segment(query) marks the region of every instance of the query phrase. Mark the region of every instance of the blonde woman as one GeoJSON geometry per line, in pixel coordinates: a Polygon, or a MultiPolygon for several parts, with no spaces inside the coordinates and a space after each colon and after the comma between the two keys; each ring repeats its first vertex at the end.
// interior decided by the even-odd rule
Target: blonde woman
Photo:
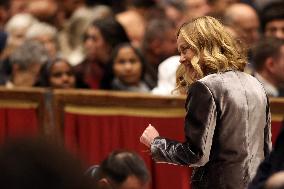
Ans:
{"type": "Polygon", "coordinates": [[[185,142],[180,142],[161,137],[156,129],[150,125],[146,128],[141,137],[140,141],[150,148],[153,159],[158,162],[166,162],[194,167],[194,169],[191,181],[192,188],[237,189],[245,189],[254,175],[259,164],[269,152],[271,147],[270,115],[267,97],[261,84],[253,77],[243,72],[246,63],[246,59],[242,54],[236,43],[233,39],[226,31],[219,21],[208,16],[195,19],[188,23],[183,24],[178,32],[177,43],[180,54],[180,66],[177,72],[177,89],[187,93],[186,108],[187,112],[185,118],[185,142]]]}

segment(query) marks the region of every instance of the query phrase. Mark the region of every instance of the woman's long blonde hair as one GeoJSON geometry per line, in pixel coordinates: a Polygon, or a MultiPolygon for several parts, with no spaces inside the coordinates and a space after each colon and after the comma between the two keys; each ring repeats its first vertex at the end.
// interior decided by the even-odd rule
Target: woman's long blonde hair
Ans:
{"type": "Polygon", "coordinates": [[[222,24],[216,19],[212,17],[208,16],[204,16],[195,19],[189,22],[183,24],[178,31],[177,35],[179,38],[180,34],[190,46],[194,53],[194,55],[191,61],[191,65],[193,70],[190,74],[186,69],[182,63],[178,68],[176,74],[176,90],[182,93],[186,92],[191,84],[195,81],[209,74],[227,71],[228,70],[235,70],[244,71],[247,62],[246,55],[235,39],[227,32],[222,24]]]}

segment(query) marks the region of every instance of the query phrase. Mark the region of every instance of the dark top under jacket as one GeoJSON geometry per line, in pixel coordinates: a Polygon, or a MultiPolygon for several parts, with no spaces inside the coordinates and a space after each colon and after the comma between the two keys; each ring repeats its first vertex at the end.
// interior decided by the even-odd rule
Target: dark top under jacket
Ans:
{"type": "Polygon", "coordinates": [[[280,171],[284,171],[284,123],[283,121],[282,126],[283,124],[282,129],[279,135],[278,136],[273,150],[267,158],[261,163],[259,167],[256,175],[253,180],[250,184],[248,188],[249,189],[261,189],[264,187],[265,183],[269,177],[275,173],[280,171]]]}

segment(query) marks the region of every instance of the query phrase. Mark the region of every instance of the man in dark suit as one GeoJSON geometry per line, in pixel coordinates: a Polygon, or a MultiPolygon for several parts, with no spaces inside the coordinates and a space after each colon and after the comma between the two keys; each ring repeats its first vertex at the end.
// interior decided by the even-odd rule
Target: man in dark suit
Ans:
{"type": "MultiPolygon", "coordinates": [[[[284,129],[283,127],[280,133],[276,141],[275,146],[273,150],[269,156],[261,163],[259,167],[256,175],[250,184],[248,188],[249,189],[259,189],[263,188],[268,178],[273,174],[277,172],[282,171],[284,170],[284,129]]],[[[282,126],[282,127],[284,126],[284,122],[283,121],[282,126]]]]}

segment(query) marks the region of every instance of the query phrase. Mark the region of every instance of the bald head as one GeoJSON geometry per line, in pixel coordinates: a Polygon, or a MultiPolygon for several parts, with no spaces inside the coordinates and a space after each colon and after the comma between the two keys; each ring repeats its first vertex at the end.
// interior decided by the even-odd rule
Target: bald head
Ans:
{"type": "Polygon", "coordinates": [[[265,185],[265,189],[283,189],[284,187],[284,171],[279,172],[274,174],[270,177],[268,179],[265,185]]]}
{"type": "Polygon", "coordinates": [[[255,10],[250,6],[246,4],[242,3],[235,3],[228,7],[225,12],[225,19],[234,22],[242,22],[247,20],[248,19],[254,18],[256,17],[257,19],[257,14],[255,10]]]}
{"type": "Polygon", "coordinates": [[[242,3],[235,3],[227,8],[224,15],[224,20],[225,24],[232,26],[235,26],[239,28],[244,32],[245,36],[245,41],[249,47],[251,46],[258,40],[259,36],[258,32],[259,26],[259,19],[256,11],[250,6],[246,4],[242,3]]]}

